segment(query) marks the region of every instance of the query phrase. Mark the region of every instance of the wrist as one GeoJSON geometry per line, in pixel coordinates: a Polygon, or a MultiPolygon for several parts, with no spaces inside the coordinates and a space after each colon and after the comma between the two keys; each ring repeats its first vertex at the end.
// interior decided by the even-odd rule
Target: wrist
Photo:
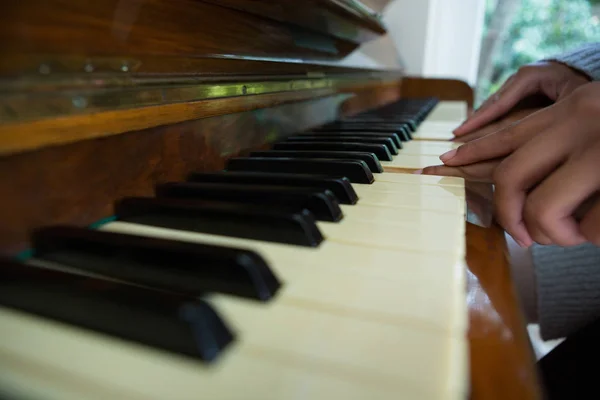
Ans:
{"type": "Polygon", "coordinates": [[[585,71],[576,67],[576,66],[572,65],[569,63],[556,59],[552,59],[547,61],[548,63],[562,67],[570,73],[574,74],[585,79],[590,82],[591,82],[594,78],[585,71]]]}

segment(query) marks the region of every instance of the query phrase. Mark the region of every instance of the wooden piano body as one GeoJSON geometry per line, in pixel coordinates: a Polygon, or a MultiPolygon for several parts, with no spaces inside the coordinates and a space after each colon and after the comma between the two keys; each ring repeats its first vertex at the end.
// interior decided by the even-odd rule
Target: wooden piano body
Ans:
{"type": "MultiPolygon", "coordinates": [[[[112,214],[115,200],[129,196],[152,196],[155,184],[185,180],[190,172],[222,170],[228,159],[259,149],[268,149],[272,143],[292,134],[404,99],[430,97],[474,105],[472,88],[460,81],[405,76],[404,71],[341,66],[342,59],[368,41],[375,40],[386,33],[377,16],[359,3],[345,0],[277,1],[227,0],[108,0],[89,2],[70,0],[29,0],[3,5],[0,30],[0,164],[1,205],[0,248],[4,256],[26,256],[32,229],[57,224],[88,226],[112,214]]],[[[474,399],[539,398],[531,350],[508,271],[502,231],[495,227],[485,228],[467,224],[466,235],[469,323],[469,396],[474,399]]],[[[0,351],[0,367],[37,368],[17,364],[4,349],[0,351]]],[[[61,379],[60,371],[38,371],[47,382],[61,379]]],[[[35,396],[53,398],[56,393],[46,392],[35,396]]],[[[200,393],[193,393],[189,398],[206,398],[200,393]]],[[[80,391],[95,390],[81,383],[80,391]]],[[[122,396],[114,387],[114,398],[122,396]]]]}

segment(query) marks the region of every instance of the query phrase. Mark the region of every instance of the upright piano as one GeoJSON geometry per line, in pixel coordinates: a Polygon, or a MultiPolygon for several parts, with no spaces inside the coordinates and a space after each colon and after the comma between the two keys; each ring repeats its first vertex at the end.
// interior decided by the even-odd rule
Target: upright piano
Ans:
{"type": "Polygon", "coordinates": [[[454,146],[449,131],[467,117],[473,105],[473,90],[463,81],[406,76],[402,68],[367,67],[346,62],[366,45],[387,36],[378,11],[354,0],[97,0],[27,0],[3,3],[0,21],[0,397],[13,399],[447,399],[539,399],[534,361],[508,270],[502,231],[496,225],[467,222],[478,195],[461,179],[412,174],[454,146]]]}

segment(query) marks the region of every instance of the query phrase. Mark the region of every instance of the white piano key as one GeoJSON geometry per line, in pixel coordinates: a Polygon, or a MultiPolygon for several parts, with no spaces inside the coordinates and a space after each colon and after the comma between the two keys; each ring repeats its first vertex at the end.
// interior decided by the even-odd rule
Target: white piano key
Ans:
{"type": "Polygon", "coordinates": [[[453,122],[459,124],[463,122],[467,118],[468,114],[468,104],[464,101],[440,101],[431,111],[427,117],[425,121],[440,121],[453,122]]]}
{"type": "Polygon", "coordinates": [[[385,172],[374,175],[376,176],[376,181],[373,185],[377,184],[377,182],[404,183],[409,184],[424,185],[455,186],[464,189],[465,182],[463,178],[453,177],[444,177],[424,175],[416,175],[404,173],[389,173],[385,172]]]}
{"type": "MultiPolygon", "coordinates": [[[[370,222],[385,225],[399,226],[398,230],[405,229],[410,226],[420,229],[427,226],[449,226],[460,229],[464,226],[464,216],[461,214],[434,212],[419,210],[408,210],[364,204],[361,203],[356,205],[340,205],[345,219],[351,221],[370,222]]],[[[401,194],[394,192],[382,192],[381,194],[400,198],[401,194]]],[[[364,196],[368,198],[372,194],[367,194],[364,196]]]]}
{"type": "Polygon", "coordinates": [[[437,196],[423,195],[414,190],[412,193],[406,192],[395,192],[379,190],[369,190],[369,188],[360,189],[359,199],[358,204],[362,205],[379,206],[384,206],[390,209],[402,209],[413,210],[428,211],[461,215],[465,214],[465,199],[461,196],[437,196]]]}
{"type": "Polygon", "coordinates": [[[326,240],[355,245],[412,251],[455,254],[465,254],[461,246],[463,239],[456,236],[460,231],[457,224],[449,225],[442,224],[431,226],[422,226],[418,224],[407,224],[403,226],[351,220],[346,221],[342,220],[338,223],[318,222],[318,226],[326,240]]]}
{"type": "Polygon", "coordinates": [[[461,283],[452,281],[463,278],[455,269],[462,256],[456,255],[434,256],[430,254],[348,245],[327,241],[317,248],[308,248],[168,229],[121,222],[114,222],[101,226],[100,230],[185,241],[205,243],[250,249],[262,255],[274,272],[284,283],[275,301],[286,302],[335,311],[343,314],[348,313],[365,318],[392,323],[425,325],[431,328],[453,332],[456,327],[452,320],[452,299],[461,283]],[[390,307],[390,304],[402,304],[402,307],[390,307]]]}
{"type": "Polygon", "coordinates": [[[412,134],[414,140],[424,140],[449,141],[455,137],[452,132],[455,129],[460,125],[458,122],[438,121],[433,121],[425,119],[412,134]]]}
{"type": "Polygon", "coordinates": [[[460,143],[455,142],[443,141],[411,141],[403,143],[403,148],[399,150],[399,154],[406,155],[420,155],[439,156],[444,153],[460,146],[460,143]]]}
{"type": "Polygon", "coordinates": [[[438,185],[399,184],[399,183],[376,180],[375,182],[369,185],[365,184],[352,184],[355,191],[359,197],[368,195],[373,192],[392,192],[401,194],[405,193],[410,194],[417,194],[429,197],[438,197],[465,198],[465,191],[464,186],[438,185]]]}
{"type": "Polygon", "coordinates": [[[452,364],[451,354],[457,340],[432,332],[369,322],[281,305],[268,309],[215,295],[210,301],[218,307],[226,319],[235,321],[240,339],[215,365],[207,366],[187,359],[70,326],[0,307],[0,336],[0,367],[12,373],[0,375],[0,383],[29,398],[34,393],[44,393],[45,398],[90,398],[173,399],[207,398],[212,400],[306,398],[323,399],[338,398],[361,399],[367,398],[396,399],[400,393],[403,398],[460,399],[464,394],[465,381],[460,385],[448,381],[452,364]]]}
{"type": "Polygon", "coordinates": [[[381,161],[381,164],[385,171],[392,169],[417,170],[422,169],[428,166],[442,164],[438,156],[432,155],[425,155],[407,154],[401,153],[394,157],[393,161],[381,161]]]}

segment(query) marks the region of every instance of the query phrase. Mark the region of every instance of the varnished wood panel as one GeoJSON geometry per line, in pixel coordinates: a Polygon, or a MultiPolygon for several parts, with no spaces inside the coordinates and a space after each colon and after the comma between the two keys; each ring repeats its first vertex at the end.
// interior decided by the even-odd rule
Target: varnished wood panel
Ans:
{"type": "Polygon", "coordinates": [[[91,1],[69,0],[24,0],[6,2],[0,14],[0,51],[3,57],[15,53],[36,54],[74,54],[88,56],[112,55],[130,57],[135,55],[192,56],[260,56],[274,58],[340,59],[358,46],[351,42],[257,16],[240,11],[197,0],[107,0],[91,1]]]}
{"type": "Polygon", "coordinates": [[[407,97],[424,97],[433,96],[437,97],[441,100],[459,100],[467,102],[469,109],[472,109],[474,104],[474,94],[473,89],[466,82],[452,79],[441,79],[413,77],[404,77],[402,84],[403,95],[407,97]]]}
{"type": "Polygon", "coordinates": [[[49,146],[55,146],[98,138],[111,136],[158,126],[167,125],[201,118],[205,118],[246,111],[258,108],[273,107],[290,102],[320,97],[332,94],[333,90],[321,90],[319,91],[295,92],[257,96],[240,97],[169,104],[149,107],[143,107],[53,118],[48,118],[32,121],[8,124],[0,124],[0,155],[33,150],[49,146]]]}
{"type": "Polygon", "coordinates": [[[347,116],[356,114],[368,110],[374,109],[398,100],[403,94],[401,88],[402,84],[401,79],[397,81],[378,85],[372,88],[367,88],[361,91],[359,95],[354,96],[343,103],[340,112],[343,115],[347,116]]]}
{"type": "Polygon", "coordinates": [[[332,36],[358,43],[373,39],[378,36],[386,33],[386,29],[374,12],[358,2],[343,0],[302,0],[302,7],[298,7],[298,0],[278,0],[274,1],[252,0],[205,0],[215,4],[232,8],[276,20],[280,22],[293,24],[332,36]]]}
{"type": "Polygon", "coordinates": [[[222,169],[227,158],[251,149],[262,148],[279,137],[333,120],[346,96],[337,95],[318,99],[248,112],[195,120],[64,145],[0,158],[0,246],[0,253],[13,254],[27,247],[28,233],[34,228],[56,223],[69,223],[85,225],[112,214],[112,205],[114,201],[125,196],[152,194],[153,186],[157,183],[182,180],[190,172],[222,169]]]}
{"type": "Polygon", "coordinates": [[[503,400],[510,399],[537,400],[542,398],[535,363],[535,359],[510,273],[507,250],[503,230],[495,224],[488,229],[467,223],[468,304],[469,310],[469,342],[471,373],[471,400],[503,400]]]}
{"type": "MultiPolygon", "coordinates": [[[[64,144],[77,141],[110,136],[132,131],[163,125],[261,108],[271,107],[286,103],[338,93],[350,95],[359,94],[354,101],[349,103],[345,109],[349,112],[395,100],[400,94],[398,81],[384,82],[351,80],[343,86],[314,90],[285,91],[278,93],[259,95],[246,95],[187,102],[173,102],[154,106],[114,109],[110,105],[103,110],[79,110],[74,114],[65,113],[52,118],[44,115],[40,118],[13,122],[7,121],[0,125],[0,155],[4,155],[64,144]]],[[[37,99],[31,97],[28,102],[25,97],[19,106],[24,109],[24,114],[28,112],[27,107],[34,108],[37,99]]],[[[58,108],[58,103],[51,102],[45,105],[53,110],[58,108]]],[[[124,101],[115,95],[117,106],[124,101]]],[[[13,107],[11,112],[16,113],[17,108],[13,107]]],[[[165,100],[164,91],[160,92],[165,100]]],[[[86,97],[76,96],[82,99],[86,97]]]]}
{"type": "Polygon", "coordinates": [[[3,75],[10,78],[0,81],[1,85],[29,84],[28,80],[34,77],[44,83],[52,83],[54,77],[69,78],[77,82],[84,81],[98,75],[100,80],[109,78],[115,80],[137,76],[185,76],[206,77],[214,79],[237,79],[248,76],[258,77],[271,76],[305,76],[318,77],[324,74],[338,74],[369,73],[373,71],[366,68],[350,67],[341,67],[334,61],[325,61],[317,63],[309,62],[295,63],[284,60],[268,61],[245,58],[200,57],[146,55],[125,55],[91,56],[72,54],[45,54],[15,53],[0,58],[0,80],[3,75]],[[14,82],[16,76],[21,77],[20,81],[14,82]]]}

